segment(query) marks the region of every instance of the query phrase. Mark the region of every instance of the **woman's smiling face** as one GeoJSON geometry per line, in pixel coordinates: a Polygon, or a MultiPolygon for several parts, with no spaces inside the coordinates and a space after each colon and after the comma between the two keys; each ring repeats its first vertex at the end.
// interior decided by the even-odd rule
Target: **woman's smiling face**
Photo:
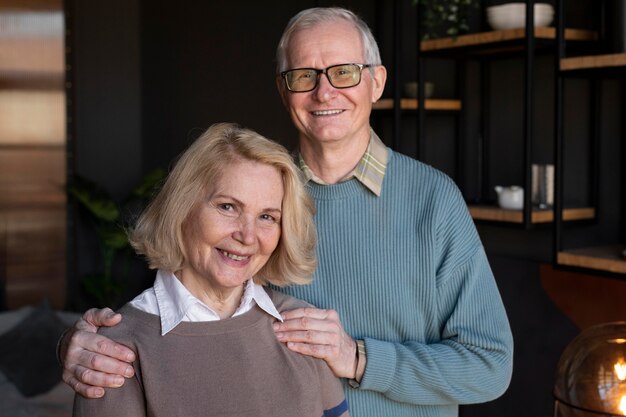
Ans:
{"type": "Polygon", "coordinates": [[[281,233],[281,212],[284,193],[282,176],[278,169],[272,166],[239,158],[227,165],[213,186],[212,193],[193,210],[183,227],[183,236],[187,257],[181,276],[181,281],[194,294],[194,287],[199,290],[222,293],[241,288],[242,283],[254,276],[266,263],[278,245],[281,233]]]}

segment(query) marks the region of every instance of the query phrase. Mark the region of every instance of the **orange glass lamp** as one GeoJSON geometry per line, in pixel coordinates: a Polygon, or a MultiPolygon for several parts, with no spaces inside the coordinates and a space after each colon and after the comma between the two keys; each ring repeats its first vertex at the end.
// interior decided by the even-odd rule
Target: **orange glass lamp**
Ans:
{"type": "Polygon", "coordinates": [[[611,322],[590,327],[577,336],[566,348],[561,357],[558,365],[554,390],[555,403],[554,412],[554,417],[573,417],[626,416],[626,322],[611,322]]]}

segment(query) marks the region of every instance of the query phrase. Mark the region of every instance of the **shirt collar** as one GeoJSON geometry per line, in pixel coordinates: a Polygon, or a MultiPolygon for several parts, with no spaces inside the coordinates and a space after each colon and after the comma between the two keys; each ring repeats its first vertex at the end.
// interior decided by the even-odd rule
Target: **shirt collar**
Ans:
{"type": "MultiPolygon", "coordinates": [[[[359,181],[368,189],[377,196],[381,195],[383,181],[386,170],[388,159],[388,149],[372,129],[367,149],[360,160],[356,167],[341,180],[341,182],[346,181],[354,177],[359,181]]],[[[298,158],[300,168],[303,172],[306,181],[311,181],[323,185],[328,185],[323,180],[316,176],[306,163],[300,154],[298,158]]]]}
{"type": "MultiPolygon", "coordinates": [[[[193,296],[174,274],[165,271],[159,270],[153,287],[161,321],[161,334],[165,335],[183,321],[204,321],[219,320],[219,316],[208,306],[193,296]]],[[[248,280],[239,306],[233,315],[233,317],[246,313],[253,308],[256,303],[262,310],[279,320],[283,321],[282,317],[276,308],[271,299],[263,287],[252,280],[248,280]]]]}

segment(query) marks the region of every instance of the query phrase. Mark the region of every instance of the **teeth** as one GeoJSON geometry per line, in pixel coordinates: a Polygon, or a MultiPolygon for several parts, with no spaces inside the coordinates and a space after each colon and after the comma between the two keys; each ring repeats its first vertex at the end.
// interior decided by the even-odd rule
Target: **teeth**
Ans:
{"type": "Polygon", "coordinates": [[[324,111],[314,111],[313,114],[319,116],[327,115],[331,115],[338,114],[342,112],[342,110],[326,110],[324,111]]]}
{"type": "Polygon", "coordinates": [[[241,261],[249,258],[247,257],[249,256],[240,256],[221,250],[222,254],[229,258],[237,261],[241,261]]]}

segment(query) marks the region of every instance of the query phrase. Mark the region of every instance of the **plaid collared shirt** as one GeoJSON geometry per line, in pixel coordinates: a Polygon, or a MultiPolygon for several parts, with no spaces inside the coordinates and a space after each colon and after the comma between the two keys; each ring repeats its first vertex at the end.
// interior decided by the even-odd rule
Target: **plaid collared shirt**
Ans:
{"type": "MultiPolygon", "coordinates": [[[[381,191],[388,160],[388,149],[372,129],[368,146],[357,166],[345,177],[340,181],[346,181],[354,177],[358,180],[368,189],[377,196],[380,196],[381,191]]],[[[328,184],[314,174],[305,162],[300,154],[298,158],[300,168],[303,172],[306,181],[311,181],[323,185],[328,184]]]]}

